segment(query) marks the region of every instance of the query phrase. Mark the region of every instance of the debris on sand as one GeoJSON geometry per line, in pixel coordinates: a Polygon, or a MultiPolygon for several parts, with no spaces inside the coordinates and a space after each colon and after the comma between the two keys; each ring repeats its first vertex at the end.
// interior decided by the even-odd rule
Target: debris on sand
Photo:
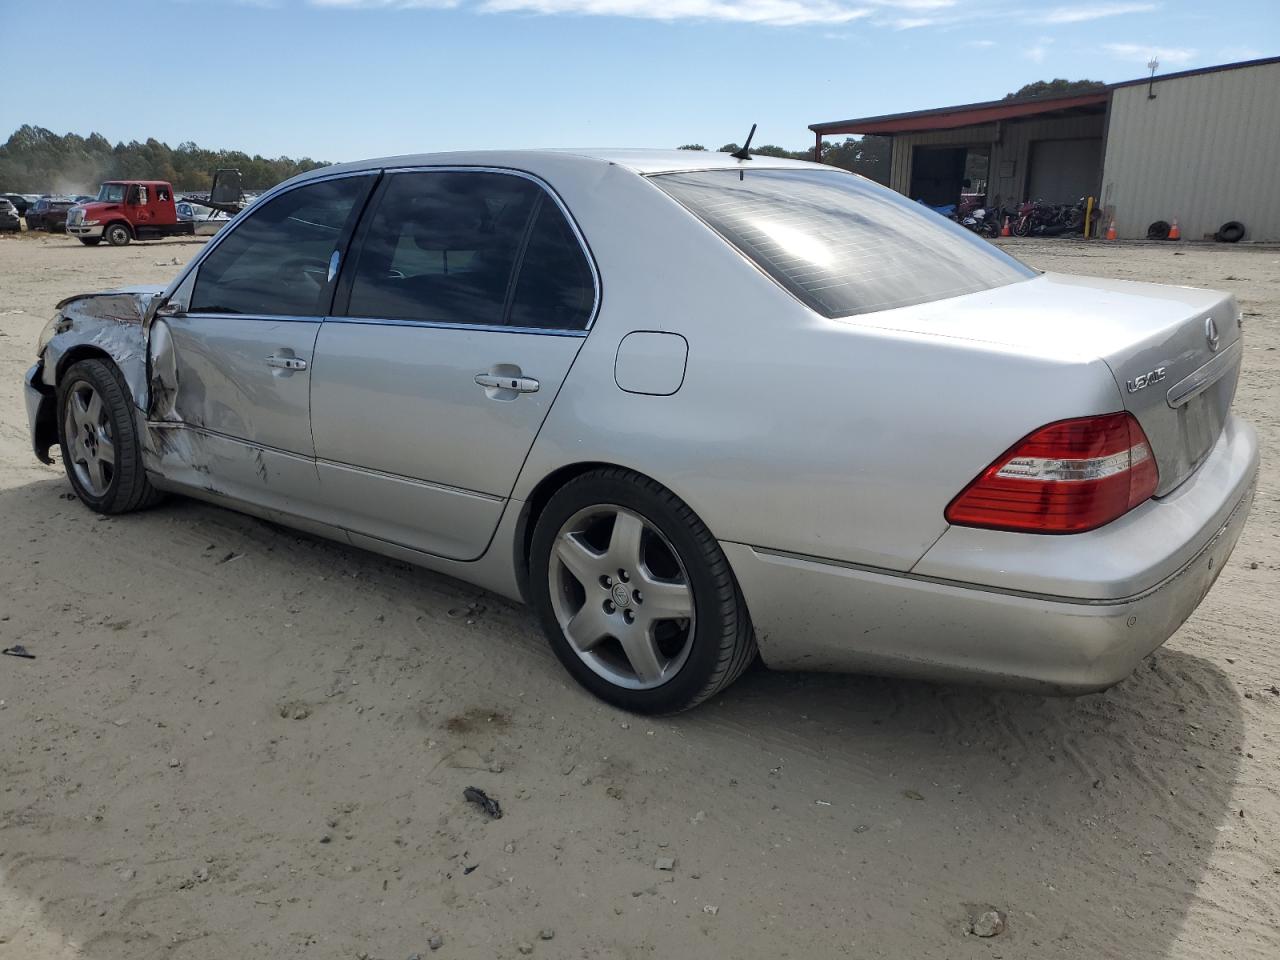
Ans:
{"type": "Polygon", "coordinates": [[[466,800],[479,806],[483,812],[493,819],[501,819],[503,815],[501,807],[498,801],[490,797],[482,790],[475,787],[469,786],[464,789],[464,796],[466,800]]]}
{"type": "Polygon", "coordinates": [[[35,655],[31,653],[22,644],[16,644],[12,646],[4,649],[0,653],[0,654],[27,659],[36,659],[35,655]]]}
{"type": "Polygon", "coordinates": [[[975,915],[970,915],[967,927],[967,932],[979,937],[986,938],[996,937],[1006,929],[1006,917],[1000,910],[989,908],[983,910],[975,915]]]}

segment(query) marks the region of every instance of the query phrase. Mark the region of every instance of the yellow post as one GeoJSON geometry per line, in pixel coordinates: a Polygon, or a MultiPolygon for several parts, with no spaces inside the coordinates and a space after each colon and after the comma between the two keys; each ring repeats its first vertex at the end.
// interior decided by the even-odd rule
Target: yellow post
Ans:
{"type": "Polygon", "coordinates": [[[1087,199],[1085,220],[1084,229],[1084,238],[1087,239],[1091,236],[1092,216],[1094,205],[1094,198],[1090,195],[1087,199]]]}

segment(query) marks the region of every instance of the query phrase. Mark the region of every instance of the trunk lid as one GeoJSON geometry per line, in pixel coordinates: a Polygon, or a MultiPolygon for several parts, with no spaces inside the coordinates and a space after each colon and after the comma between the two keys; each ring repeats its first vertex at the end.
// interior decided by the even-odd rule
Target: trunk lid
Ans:
{"type": "MultiPolygon", "coordinates": [[[[1221,432],[1234,397],[1242,353],[1239,307],[1230,294],[1202,289],[1044,273],[1034,279],[952,299],[848,318],[845,322],[994,343],[1054,359],[1103,360],[1114,376],[1122,405],[1138,419],[1149,440],[1160,471],[1157,497],[1170,492],[1189,476],[1208,454],[1221,432]]],[[[1106,411],[1080,410],[1081,415],[1106,411]]]]}

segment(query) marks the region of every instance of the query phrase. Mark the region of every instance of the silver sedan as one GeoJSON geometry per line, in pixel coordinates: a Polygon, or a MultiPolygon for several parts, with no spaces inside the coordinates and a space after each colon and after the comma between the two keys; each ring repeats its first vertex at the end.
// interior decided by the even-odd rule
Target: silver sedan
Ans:
{"type": "Polygon", "coordinates": [[[1241,361],[1241,313],[1231,296],[1203,290],[1039,274],[965,230],[877,184],[828,166],[706,153],[535,151],[400,157],[324,168],[278,186],[234,220],[166,287],[93,293],[58,304],[25,387],[36,456],[58,447],[73,490],[90,509],[117,514],[154,504],[167,490],[217,503],[440,571],[532,604],[562,664],[589,690],[622,708],[650,713],[685,709],[721,691],[758,657],[773,668],[864,671],[1069,692],[1095,691],[1120,681],[1190,615],[1222,570],[1250,507],[1258,458],[1254,431],[1229,412],[1241,361]]]}

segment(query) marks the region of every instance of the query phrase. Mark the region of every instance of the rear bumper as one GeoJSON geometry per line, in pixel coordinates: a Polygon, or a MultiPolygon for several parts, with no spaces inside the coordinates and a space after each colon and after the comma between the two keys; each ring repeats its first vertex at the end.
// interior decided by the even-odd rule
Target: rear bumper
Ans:
{"type": "MultiPolygon", "coordinates": [[[[1124,679],[1142,659],[1167,640],[1198,606],[1224,567],[1238,539],[1252,503],[1258,459],[1253,429],[1235,420],[1231,450],[1215,450],[1214,457],[1231,459],[1238,482],[1199,491],[1216,504],[1201,503],[1195,512],[1185,500],[1153,504],[1165,513],[1147,512],[1147,523],[1133,531],[1134,536],[1164,536],[1165,554],[1181,558],[1176,566],[1129,596],[1101,598],[1055,596],[931,576],[917,572],[902,574],[838,564],[730,543],[722,544],[745,594],[763,659],[773,668],[879,673],[939,680],[970,681],[1060,693],[1084,693],[1103,689],[1124,679]],[[1202,518],[1191,537],[1183,525],[1192,511],[1202,518]]],[[[1077,550],[1076,537],[1038,538],[1043,550],[1077,550]]],[[[1088,564],[1088,557],[1073,552],[1073,562],[1088,564]]],[[[1109,558],[1099,555],[1094,566],[1105,566],[1109,558]]]]}

